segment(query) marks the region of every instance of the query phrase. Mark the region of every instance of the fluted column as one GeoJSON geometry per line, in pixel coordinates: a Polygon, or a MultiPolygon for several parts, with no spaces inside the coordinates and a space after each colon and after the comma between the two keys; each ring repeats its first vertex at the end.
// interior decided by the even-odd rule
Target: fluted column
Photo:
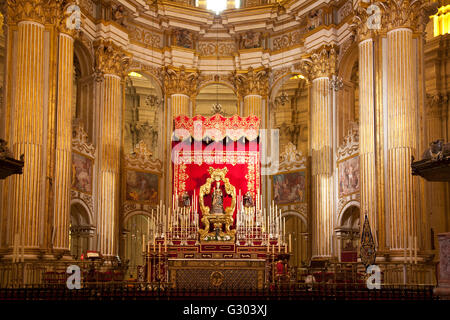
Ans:
{"type": "Polygon", "coordinates": [[[331,258],[332,254],[333,214],[333,173],[332,164],[333,138],[332,95],[330,89],[330,78],[335,69],[335,62],[336,56],[333,48],[324,49],[312,55],[311,59],[313,63],[311,95],[311,137],[312,159],[312,258],[331,258]]]}
{"type": "Polygon", "coordinates": [[[190,101],[189,96],[188,96],[184,94],[173,94],[172,93],[171,98],[172,115],[174,118],[176,117],[183,114],[184,115],[188,115],[189,113],[189,105],[190,101]]]}
{"type": "Polygon", "coordinates": [[[5,137],[10,143],[10,148],[15,156],[25,154],[25,162],[22,175],[14,175],[4,182],[3,199],[5,217],[6,247],[10,249],[15,245],[24,247],[24,251],[28,258],[30,253],[36,253],[45,246],[44,234],[47,230],[48,224],[45,211],[48,198],[46,187],[46,177],[52,175],[46,171],[49,160],[47,152],[47,127],[52,125],[47,123],[46,86],[48,79],[45,75],[45,65],[48,61],[45,52],[49,47],[44,34],[46,24],[50,27],[54,22],[57,5],[54,1],[44,0],[35,0],[32,4],[26,0],[13,1],[6,2],[6,17],[8,28],[8,47],[13,51],[14,57],[8,56],[9,69],[13,74],[6,77],[11,95],[7,94],[6,123],[5,137]]]}
{"type": "Polygon", "coordinates": [[[423,12],[421,1],[387,1],[386,5],[387,55],[387,142],[387,176],[389,223],[388,238],[391,250],[403,252],[407,247],[411,250],[417,245],[417,249],[421,250],[424,245],[422,239],[425,235],[419,232],[423,223],[421,215],[418,178],[411,175],[411,156],[418,157],[418,137],[419,133],[418,110],[418,91],[423,85],[416,72],[417,66],[423,60],[415,54],[421,54],[420,50],[414,51],[413,32],[420,40],[422,33],[418,28],[423,12]]]}
{"type": "Polygon", "coordinates": [[[171,98],[171,109],[172,119],[182,114],[189,115],[190,97],[195,94],[198,84],[198,73],[194,70],[186,70],[184,66],[179,67],[181,68],[167,67],[165,68],[164,77],[164,82],[166,94],[171,98]]]}
{"type": "Polygon", "coordinates": [[[130,60],[125,52],[111,41],[100,40],[95,42],[96,71],[100,89],[100,99],[97,125],[99,129],[97,141],[98,149],[98,178],[97,189],[98,241],[97,246],[99,251],[105,256],[116,256],[118,252],[119,236],[118,221],[120,189],[119,178],[121,143],[122,94],[121,79],[128,65],[130,60]]]}
{"type": "MultiPolygon", "coordinates": [[[[374,93],[374,43],[372,38],[363,40],[359,44],[359,76],[360,128],[359,132],[360,138],[360,174],[361,178],[360,183],[361,187],[360,192],[361,200],[361,222],[365,214],[368,216],[370,225],[372,230],[377,230],[376,191],[376,180],[375,147],[375,116],[374,93]]],[[[375,240],[376,242],[376,232],[374,232],[375,240]]]]}
{"type": "Polygon", "coordinates": [[[59,35],[58,54],[58,79],[57,83],[58,87],[57,98],[56,121],[55,177],[54,182],[54,205],[53,226],[55,235],[53,242],[53,248],[58,250],[69,251],[69,237],[71,176],[72,172],[72,103],[73,81],[73,63],[74,47],[73,30],[68,30],[62,25],[62,31],[59,35]]]}
{"type": "Polygon", "coordinates": [[[257,95],[251,94],[253,95],[248,95],[244,97],[244,116],[256,115],[260,117],[261,116],[262,102],[262,97],[261,95],[257,95]]]}

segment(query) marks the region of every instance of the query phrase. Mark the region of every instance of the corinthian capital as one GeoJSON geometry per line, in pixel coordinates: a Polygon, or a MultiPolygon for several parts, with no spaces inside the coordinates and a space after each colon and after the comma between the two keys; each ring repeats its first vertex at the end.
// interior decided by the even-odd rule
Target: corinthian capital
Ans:
{"type": "Polygon", "coordinates": [[[231,76],[231,81],[239,92],[242,97],[249,95],[259,95],[264,96],[268,94],[269,74],[269,69],[266,68],[256,71],[250,66],[247,73],[240,73],[234,72],[231,76]]]}
{"type": "Polygon", "coordinates": [[[96,74],[102,76],[106,74],[110,74],[117,75],[121,77],[125,76],[131,61],[131,55],[115,44],[110,40],[105,40],[101,39],[94,42],[95,58],[95,70],[96,74]]]}
{"type": "Polygon", "coordinates": [[[429,20],[429,16],[437,9],[435,4],[430,3],[429,1],[419,0],[385,0],[376,3],[383,9],[382,25],[386,31],[392,30],[398,28],[409,28],[416,32],[423,32],[426,25],[429,20]]]}
{"type": "Polygon", "coordinates": [[[164,71],[164,82],[165,90],[167,95],[178,94],[184,94],[188,96],[191,96],[197,91],[199,74],[195,71],[191,72],[186,71],[185,67],[183,65],[178,69],[166,67],[164,71]]]}
{"type": "Polygon", "coordinates": [[[6,5],[6,16],[8,23],[17,23],[23,21],[32,21],[43,24],[54,24],[57,20],[60,12],[59,8],[60,9],[64,2],[64,0],[7,0],[6,5]]]}
{"type": "Polygon", "coordinates": [[[336,67],[337,55],[335,47],[331,46],[327,47],[320,49],[311,55],[311,61],[312,61],[310,74],[312,79],[323,77],[331,77],[336,71],[336,67]]]}
{"type": "Polygon", "coordinates": [[[377,4],[370,5],[365,2],[359,2],[354,8],[354,12],[353,23],[350,27],[356,32],[357,41],[362,41],[373,37],[377,31],[381,28],[381,9],[377,4]]]}

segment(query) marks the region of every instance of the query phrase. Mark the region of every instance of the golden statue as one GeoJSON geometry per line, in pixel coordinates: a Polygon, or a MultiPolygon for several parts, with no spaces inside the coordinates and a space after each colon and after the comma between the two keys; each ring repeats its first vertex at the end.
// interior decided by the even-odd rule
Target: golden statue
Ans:
{"type": "Polygon", "coordinates": [[[200,187],[199,197],[200,207],[202,213],[202,217],[201,221],[204,225],[204,229],[199,229],[200,239],[202,241],[219,241],[234,242],[236,230],[231,230],[231,226],[233,225],[233,215],[236,205],[236,188],[230,184],[229,179],[225,177],[228,171],[227,167],[220,169],[215,169],[210,166],[209,171],[210,175],[205,184],[200,187]],[[231,204],[229,207],[224,208],[224,197],[220,182],[223,181],[226,194],[230,195],[232,199],[231,204]],[[212,199],[211,208],[205,205],[204,200],[204,196],[211,194],[211,185],[216,181],[216,185],[212,194],[212,199]]]}

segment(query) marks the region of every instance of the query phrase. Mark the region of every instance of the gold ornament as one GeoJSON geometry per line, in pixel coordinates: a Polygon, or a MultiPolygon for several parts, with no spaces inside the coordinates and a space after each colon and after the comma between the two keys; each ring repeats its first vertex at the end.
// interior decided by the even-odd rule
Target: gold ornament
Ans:
{"type": "Polygon", "coordinates": [[[121,77],[126,76],[131,59],[131,55],[115,44],[110,40],[105,40],[101,39],[94,42],[95,57],[96,61],[95,68],[95,72],[98,76],[102,76],[106,74],[110,74],[117,75],[121,77]]]}
{"type": "Polygon", "coordinates": [[[311,55],[311,59],[312,63],[311,68],[311,75],[312,79],[323,77],[327,77],[331,78],[331,77],[336,71],[336,64],[337,56],[336,52],[335,47],[331,46],[332,47],[324,47],[311,55]]]}
{"type": "Polygon", "coordinates": [[[235,72],[231,75],[230,79],[234,86],[240,93],[242,97],[250,95],[255,95],[266,96],[268,93],[268,89],[269,69],[254,70],[251,66],[246,73],[239,73],[235,72]]]}
{"type": "Polygon", "coordinates": [[[167,95],[178,94],[184,94],[190,97],[196,93],[198,86],[198,80],[199,74],[195,71],[191,72],[187,71],[183,65],[178,69],[166,67],[164,73],[164,84],[167,95]]]}

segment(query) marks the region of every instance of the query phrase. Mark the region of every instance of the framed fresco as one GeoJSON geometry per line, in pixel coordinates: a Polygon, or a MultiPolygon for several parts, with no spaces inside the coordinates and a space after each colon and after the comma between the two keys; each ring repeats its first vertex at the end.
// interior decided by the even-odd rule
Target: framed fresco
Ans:
{"type": "Polygon", "coordinates": [[[277,174],[272,176],[272,193],[275,204],[280,205],[288,205],[298,203],[302,203],[307,202],[307,189],[306,168],[301,170],[277,174]]]}
{"type": "Polygon", "coordinates": [[[93,159],[81,154],[76,152],[72,152],[72,189],[91,195],[92,194],[93,176],[93,159]]]}
{"type": "Polygon", "coordinates": [[[356,193],[360,191],[360,177],[359,154],[354,156],[350,157],[343,160],[338,163],[338,183],[339,197],[342,197],[356,193]]]}
{"type": "Polygon", "coordinates": [[[154,205],[158,204],[159,200],[159,175],[151,172],[142,171],[134,170],[127,169],[125,177],[125,201],[139,202],[154,205]]]}

